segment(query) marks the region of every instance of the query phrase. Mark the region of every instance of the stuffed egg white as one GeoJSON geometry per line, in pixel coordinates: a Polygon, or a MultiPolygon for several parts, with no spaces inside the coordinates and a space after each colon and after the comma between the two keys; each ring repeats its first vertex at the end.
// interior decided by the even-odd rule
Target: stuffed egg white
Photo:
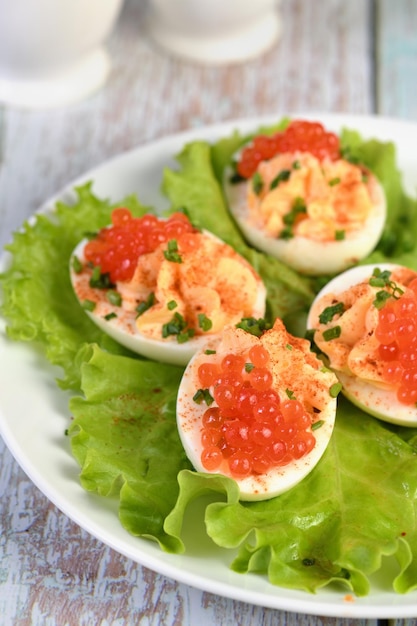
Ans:
{"type": "MultiPolygon", "coordinates": [[[[231,212],[248,241],[257,248],[272,255],[302,273],[310,275],[326,275],[340,272],[355,264],[373,250],[381,236],[386,218],[386,202],[384,190],[376,177],[367,169],[336,156],[319,158],[312,153],[291,148],[291,151],[279,153],[259,162],[249,178],[244,180],[228,175],[225,181],[225,192],[231,212]]],[[[293,146],[303,145],[298,137],[293,146]]],[[[288,149],[285,142],[282,149],[288,149]]]]}
{"type": "Polygon", "coordinates": [[[337,397],[340,386],[336,377],[310,350],[310,344],[307,340],[294,337],[287,332],[279,318],[271,329],[254,334],[252,328],[226,326],[220,337],[209,341],[191,360],[186,368],[179,388],[177,404],[177,424],[183,446],[196,471],[225,475],[235,479],[239,487],[241,500],[260,500],[272,498],[290,489],[307,476],[321,458],[330,440],[335,420],[337,397]]]}
{"type": "Polygon", "coordinates": [[[308,328],[314,330],[314,342],[326,357],[329,366],[336,374],[342,386],[342,393],[356,405],[368,413],[384,421],[405,426],[417,426],[417,273],[407,268],[393,264],[356,266],[331,280],[320,292],[313,303],[308,316],[308,328]]]}
{"type": "Polygon", "coordinates": [[[94,323],[118,342],[133,351],[152,359],[183,366],[204,343],[208,337],[218,334],[226,324],[239,322],[243,317],[264,317],[266,290],[262,280],[249,263],[226,244],[210,233],[196,231],[184,216],[175,216],[165,221],[154,217],[134,218],[129,215],[125,220],[129,227],[116,217],[113,226],[102,230],[95,240],[82,240],[73,252],[70,270],[71,281],[76,296],[94,323]],[[136,237],[129,252],[128,244],[135,227],[150,243],[141,247],[142,235],[136,237]],[[132,267],[125,272],[129,262],[132,267]],[[149,221],[153,228],[146,227],[149,221]]]}

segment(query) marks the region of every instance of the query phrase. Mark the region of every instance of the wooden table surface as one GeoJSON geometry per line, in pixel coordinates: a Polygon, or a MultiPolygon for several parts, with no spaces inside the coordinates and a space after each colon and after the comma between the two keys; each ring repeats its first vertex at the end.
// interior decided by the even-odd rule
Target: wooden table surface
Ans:
{"type": "MultiPolygon", "coordinates": [[[[3,246],[15,229],[43,203],[73,179],[108,158],[171,133],[216,122],[255,115],[309,112],[377,114],[417,121],[417,0],[281,0],[283,31],[280,41],[266,54],[247,63],[218,67],[197,65],[170,57],[148,39],[145,21],[146,2],[127,0],[116,28],[108,42],[113,65],[108,82],[99,92],[79,104],[49,111],[29,111],[0,106],[0,242],[3,246]]],[[[375,626],[379,620],[316,617],[265,609],[197,590],[148,570],[91,537],[52,505],[25,475],[4,445],[0,442],[0,625],[119,626],[126,624],[166,625],[261,626],[306,624],[346,626],[355,623],[375,626]]],[[[412,624],[417,620],[390,620],[391,624],[412,624]]]]}

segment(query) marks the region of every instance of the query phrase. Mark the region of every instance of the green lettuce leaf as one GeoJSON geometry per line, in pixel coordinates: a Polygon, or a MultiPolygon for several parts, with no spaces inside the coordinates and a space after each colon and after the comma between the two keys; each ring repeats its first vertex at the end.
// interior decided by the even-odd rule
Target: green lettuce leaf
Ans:
{"type": "Polygon", "coordinates": [[[231,549],[239,548],[239,553],[231,565],[234,570],[241,573],[252,571],[267,575],[272,583],[284,587],[314,592],[333,581],[342,584],[360,596],[369,593],[369,576],[379,570],[384,556],[395,556],[402,567],[392,582],[397,591],[404,592],[417,587],[415,559],[417,534],[416,512],[417,475],[415,471],[416,453],[413,448],[375,419],[365,417],[363,413],[343,399],[339,404],[336,430],[322,460],[304,481],[288,492],[269,501],[248,503],[240,503],[229,479],[184,471],[179,478],[181,492],[175,508],[166,520],[165,529],[179,537],[184,512],[190,501],[209,491],[215,491],[227,498],[225,502],[215,502],[207,506],[205,520],[208,534],[218,545],[231,549]]]}
{"type": "MultiPolygon", "coordinates": [[[[69,275],[69,267],[72,251],[87,232],[94,232],[110,223],[111,212],[114,207],[110,202],[98,198],[92,193],[91,182],[76,189],[77,198],[73,206],[58,202],[53,215],[38,213],[32,222],[26,222],[20,231],[15,233],[13,240],[6,248],[12,256],[9,266],[1,276],[3,296],[0,312],[8,320],[7,333],[14,340],[38,342],[51,363],[63,369],[64,377],[58,382],[62,388],[79,390],[80,386],[80,364],[76,355],[84,342],[95,342],[116,353],[129,353],[93,324],[80,306],[72,290],[69,275]]],[[[150,211],[141,205],[134,196],[123,199],[123,205],[131,209],[132,213],[140,215],[150,211]]]]}
{"type": "Polygon", "coordinates": [[[177,474],[180,470],[191,467],[181,444],[177,430],[175,409],[178,386],[183,372],[183,368],[111,354],[102,350],[97,346],[91,346],[89,357],[82,364],[82,395],[71,398],[70,407],[74,418],[69,429],[72,451],[81,468],[80,478],[82,486],[87,490],[103,496],[119,496],[119,512],[121,523],[130,533],[156,539],[164,550],[177,552],[181,546],[177,539],[166,534],[163,529],[164,519],[174,506],[178,492],[177,474]]]}

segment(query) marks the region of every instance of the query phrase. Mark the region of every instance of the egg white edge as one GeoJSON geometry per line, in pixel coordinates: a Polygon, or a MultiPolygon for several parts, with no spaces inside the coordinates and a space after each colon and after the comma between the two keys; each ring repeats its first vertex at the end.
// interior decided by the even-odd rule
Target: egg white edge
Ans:
{"type": "MultiPolygon", "coordinates": [[[[158,340],[147,337],[140,333],[135,323],[136,314],[123,311],[123,320],[119,316],[108,320],[104,319],[104,315],[111,313],[120,313],[121,308],[102,302],[100,307],[102,311],[100,315],[84,309],[89,318],[102,330],[120,344],[134,352],[150,359],[174,365],[185,366],[193,356],[205,343],[209,338],[217,336],[213,334],[202,335],[194,337],[183,343],[178,343],[175,337],[158,340]]],[[[258,284],[257,298],[253,310],[253,317],[263,317],[266,309],[266,288],[261,278],[258,284]]],[[[72,266],[72,260],[74,256],[85,263],[84,249],[89,239],[84,239],[77,244],[70,257],[70,279],[76,296],[74,284],[77,280],[77,275],[72,266]]],[[[219,242],[224,243],[222,240],[209,231],[203,230],[202,232],[219,242]]]]}
{"type": "MultiPolygon", "coordinates": [[[[389,423],[405,426],[417,426],[417,407],[413,407],[402,404],[397,399],[394,392],[347,374],[333,370],[342,385],[342,394],[358,407],[375,417],[389,423]],[[379,410],[375,407],[379,406],[379,410]]],[[[365,279],[372,276],[373,272],[376,268],[391,271],[401,267],[397,264],[387,263],[374,263],[355,267],[334,278],[325,285],[317,295],[310,309],[307,319],[307,328],[312,330],[313,326],[311,316],[311,312],[314,305],[321,297],[330,293],[339,293],[355,285],[365,279]]]]}
{"type": "Polygon", "coordinates": [[[350,234],[343,240],[339,241],[321,242],[298,236],[285,240],[266,235],[263,229],[256,226],[250,218],[246,198],[246,188],[247,182],[230,183],[230,169],[226,174],[224,181],[224,189],[229,208],[244,236],[254,246],[277,258],[301,273],[309,275],[323,275],[341,272],[365,257],[373,250],[380,238],[384,228],[386,217],[386,199],[384,191],[379,181],[375,178],[380,201],[373,205],[373,210],[368,217],[362,230],[358,233],[350,234]]]}
{"type": "MultiPolygon", "coordinates": [[[[304,479],[315,467],[323,455],[330,441],[334,426],[336,416],[337,398],[332,398],[329,394],[329,400],[323,411],[317,415],[317,420],[323,420],[322,426],[314,431],[316,442],[315,447],[307,455],[284,466],[276,468],[261,476],[250,476],[240,480],[234,479],[240,489],[240,500],[249,501],[256,501],[270,499],[279,495],[291,489],[304,479]],[[262,485],[267,484],[267,489],[262,490],[262,485]]],[[[195,354],[189,363],[183,375],[179,388],[177,400],[177,422],[178,430],[183,447],[195,470],[207,474],[219,474],[218,471],[209,472],[201,465],[201,419],[207,407],[205,403],[197,404],[192,399],[196,390],[195,379],[195,372],[201,352],[195,354]],[[191,428],[186,424],[187,418],[191,411],[194,416],[191,428]]],[[[211,341],[206,344],[205,348],[216,349],[217,341],[211,341]]]]}

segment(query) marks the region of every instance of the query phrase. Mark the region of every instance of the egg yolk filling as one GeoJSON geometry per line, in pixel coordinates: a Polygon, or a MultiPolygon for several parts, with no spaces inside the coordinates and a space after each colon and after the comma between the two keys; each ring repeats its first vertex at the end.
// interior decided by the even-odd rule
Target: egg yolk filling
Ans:
{"type": "Polygon", "coordinates": [[[398,401],[403,404],[416,406],[417,402],[417,273],[407,268],[401,268],[391,271],[382,271],[377,268],[370,278],[340,293],[325,295],[315,303],[312,312],[312,325],[315,329],[314,341],[318,347],[326,356],[332,369],[363,380],[370,384],[395,391],[398,401]]]}
{"type": "Polygon", "coordinates": [[[333,373],[323,368],[322,364],[310,350],[309,342],[288,334],[282,322],[278,319],[272,328],[257,338],[238,328],[229,328],[225,330],[221,346],[215,351],[202,355],[197,363],[194,402],[207,405],[201,419],[201,464],[208,471],[218,471],[239,479],[252,475],[264,474],[306,456],[317,445],[314,431],[324,425],[319,415],[329,401],[337,395],[341,387],[333,373]]]}
{"type": "Polygon", "coordinates": [[[261,279],[248,262],[227,245],[211,235],[198,231],[184,214],[176,213],[165,220],[149,214],[136,219],[126,208],[119,208],[112,212],[112,225],[101,230],[84,248],[85,263],[80,269],[79,274],[85,274],[77,279],[76,291],[80,300],[90,302],[95,307],[106,301],[113,305],[112,316],[134,315],[136,329],[146,337],[159,340],[173,340],[182,343],[197,335],[216,333],[227,324],[236,323],[244,317],[252,316],[255,312],[263,316],[265,293],[261,279]]]}
{"type": "Polygon", "coordinates": [[[308,152],[286,152],[260,163],[255,173],[247,184],[247,200],[250,218],[254,225],[260,226],[269,236],[286,240],[299,236],[321,242],[340,241],[361,230],[376,204],[380,201],[380,193],[375,177],[363,168],[342,159],[333,160],[328,158],[321,160],[308,152]]]}

